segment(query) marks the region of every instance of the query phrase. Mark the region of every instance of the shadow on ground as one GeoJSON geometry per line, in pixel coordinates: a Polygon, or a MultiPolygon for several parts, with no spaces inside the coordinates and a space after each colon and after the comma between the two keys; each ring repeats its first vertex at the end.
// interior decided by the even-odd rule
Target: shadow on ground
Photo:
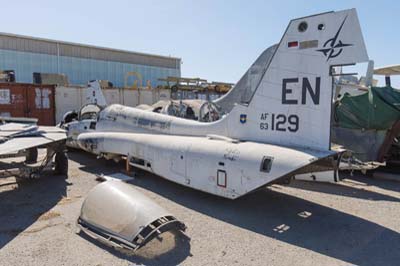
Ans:
{"type": "Polygon", "coordinates": [[[96,155],[85,152],[80,150],[74,149],[69,149],[68,154],[69,159],[80,164],[79,169],[82,171],[94,174],[105,174],[105,175],[114,173],[118,170],[120,172],[124,170],[125,166],[125,161],[121,161],[117,163],[112,160],[107,160],[103,158],[96,159],[96,155]]]}
{"type": "Polygon", "coordinates": [[[8,182],[1,186],[0,195],[0,249],[3,247],[37,220],[39,216],[48,211],[52,208],[65,196],[68,183],[63,176],[52,176],[46,175],[38,179],[22,179],[15,182],[8,182]]]}
{"type": "MultiPolygon", "coordinates": [[[[368,185],[372,185],[386,190],[390,190],[396,192],[400,192],[400,184],[399,186],[400,176],[397,181],[393,180],[389,180],[380,178],[376,178],[374,177],[374,173],[380,172],[381,174],[386,173],[387,173],[385,169],[385,168],[380,169],[379,167],[375,172],[370,174],[371,175],[367,177],[360,174],[351,177],[351,179],[357,180],[361,182],[367,182],[364,180],[368,180],[368,185]]],[[[400,174],[398,173],[388,173],[390,174],[399,176],[400,174]]]]}
{"type": "Polygon", "coordinates": [[[400,244],[400,234],[396,232],[364,219],[324,206],[299,198],[268,189],[258,191],[233,201],[219,198],[183,187],[154,176],[146,175],[145,177],[136,179],[133,183],[138,186],[145,188],[187,207],[207,215],[242,228],[304,248],[357,265],[395,265],[400,259],[398,248],[400,244]]]}
{"type": "Polygon", "coordinates": [[[385,201],[400,202],[400,198],[395,197],[388,195],[383,194],[368,190],[368,187],[374,186],[389,190],[396,191],[400,188],[400,183],[398,182],[382,180],[375,180],[371,178],[367,177],[357,176],[349,177],[343,180],[342,179],[342,183],[335,184],[318,182],[312,182],[296,180],[290,183],[290,186],[298,189],[311,191],[334,195],[338,195],[342,196],[362,199],[374,201],[385,201]],[[362,183],[357,184],[358,188],[344,185],[344,183],[353,181],[362,182],[362,183]]]}
{"type": "MultiPolygon", "coordinates": [[[[341,211],[293,196],[269,189],[260,190],[233,201],[221,198],[181,186],[151,174],[140,172],[140,176],[130,183],[160,195],[188,208],[242,228],[278,240],[356,265],[397,265],[400,260],[400,234],[394,231],[369,221],[341,211]]],[[[353,188],[313,183],[314,190],[328,190],[334,194],[341,194],[354,195],[353,188]]],[[[371,192],[360,192],[356,197],[375,200],[393,200],[395,199],[371,192]]],[[[94,156],[79,154],[80,160],[87,161],[91,164],[94,156]]],[[[114,171],[121,168],[120,164],[109,170],[114,171]]],[[[91,171],[90,167],[84,167],[81,169],[91,171]]]]}
{"type": "Polygon", "coordinates": [[[138,265],[155,266],[163,265],[164,266],[175,266],[181,263],[189,256],[191,256],[190,251],[190,239],[182,233],[177,231],[168,231],[163,233],[149,242],[143,247],[134,252],[115,249],[93,239],[82,232],[79,233],[80,236],[93,244],[119,258],[127,260],[138,265]]]}

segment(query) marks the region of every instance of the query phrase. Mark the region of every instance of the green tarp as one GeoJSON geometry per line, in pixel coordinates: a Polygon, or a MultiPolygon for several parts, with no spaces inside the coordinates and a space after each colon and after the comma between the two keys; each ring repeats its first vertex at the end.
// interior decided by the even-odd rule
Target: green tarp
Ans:
{"type": "Polygon", "coordinates": [[[351,94],[345,94],[341,99],[336,102],[334,115],[335,125],[342,128],[359,129],[370,129],[385,130],[390,129],[395,122],[400,119],[400,91],[391,87],[371,87],[365,94],[354,96],[349,95],[351,94]]]}

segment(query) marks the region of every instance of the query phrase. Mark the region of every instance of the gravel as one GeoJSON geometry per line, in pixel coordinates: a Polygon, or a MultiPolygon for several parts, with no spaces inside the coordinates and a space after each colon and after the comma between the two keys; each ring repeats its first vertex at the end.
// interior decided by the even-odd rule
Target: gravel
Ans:
{"type": "Polygon", "coordinates": [[[103,173],[108,174],[121,171],[125,165],[96,159],[95,156],[74,150],[70,155],[70,172],[68,180],[55,176],[46,176],[36,180],[25,180],[17,181],[13,178],[0,180],[0,265],[190,265],[388,265],[400,265],[400,182],[373,179],[360,175],[351,176],[343,174],[346,178],[339,184],[329,184],[295,181],[286,187],[276,185],[253,193],[233,201],[221,198],[181,186],[145,172],[140,172],[131,183],[186,224],[186,233],[166,232],[146,245],[134,254],[109,248],[77,232],[76,222],[83,199],[89,190],[96,185],[95,174],[103,173]]]}

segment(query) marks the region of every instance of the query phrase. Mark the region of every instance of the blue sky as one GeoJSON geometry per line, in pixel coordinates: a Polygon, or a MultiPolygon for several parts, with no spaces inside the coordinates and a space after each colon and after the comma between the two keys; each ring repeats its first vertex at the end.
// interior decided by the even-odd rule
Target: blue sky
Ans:
{"type": "MultiPolygon", "coordinates": [[[[301,1],[233,1],[223,0],[186,1],[182,0],[158,1],[125,1],[121,0],[105,1],[43,1],[39,0],[31,1],[0,1],[2,8],[0,19],[0,31],[87,44],[180,57],[183,61],[182,76],[198,77],[219,81],[236,82],[264,49],[279,41],[290,19],[327,11],[357,8],[362,29],[370,58],[375,60],[375,66],[381,66],[400,63],[400,31],[399,26],[400,5],[399,1],[301,1]]],[[[400,78],[394,78],[393,84],[400,89],[400,78]]]]}

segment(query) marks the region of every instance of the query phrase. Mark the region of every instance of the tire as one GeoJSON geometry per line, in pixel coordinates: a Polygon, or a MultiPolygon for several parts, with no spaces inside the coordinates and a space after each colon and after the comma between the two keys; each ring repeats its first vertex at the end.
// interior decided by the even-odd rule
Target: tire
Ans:
{"type": "Polygon", "coordinates": [[[27,150],[27,154],[25,159],[25,163],[30,164],[35,163],[37,162],[38,154],[38,149],[36,148],[31,148],[27,150]]]}
{"type": "Polygon", "coordinates": [[[171,86],[170,90],[172,91],[170,92],[176,93],[178,90],[178,86],[177,85],[173,85],[174,86],[171,86]]]}
{"type": "Polygon", "coordinates": [[[68,158],[66,152],[62,151],[63,152],[57,152],[55,156],[55,173],[61,175],[62,175],[67,177],[68,173],[68,158]]]}

